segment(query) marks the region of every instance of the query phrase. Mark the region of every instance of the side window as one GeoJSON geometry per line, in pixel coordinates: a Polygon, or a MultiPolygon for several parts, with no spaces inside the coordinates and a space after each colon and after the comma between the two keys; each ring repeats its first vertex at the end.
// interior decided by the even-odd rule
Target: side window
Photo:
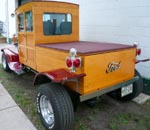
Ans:
{"type": "Polygon", "coordinates": [[[33,30],[33,26],[32,15],[32,11],[27,12],[25,13],[26,25],[26,31],[28,32],[32,32],[33,30]]]}
{"type": "Polygon", "coordinates": [[[31,2],[33,0],[18,0],[18,2],[19,6],[24,4],[28,2],[31,2]]]}
{"type": "Polygon", "coordinates": [[[24,32],[24,17],[23,13],[21,14],[19,14],[18,17],[18,31],[20,32],[24,32]]]}
{"type": "Polygon", "coordinates": [[[48,13],[44,13],[43,16],[43,29],[44,35],[48,36],[51,35],[68,35],[72,33],[72,15],[70,14],[64,14],[48,13]]]}

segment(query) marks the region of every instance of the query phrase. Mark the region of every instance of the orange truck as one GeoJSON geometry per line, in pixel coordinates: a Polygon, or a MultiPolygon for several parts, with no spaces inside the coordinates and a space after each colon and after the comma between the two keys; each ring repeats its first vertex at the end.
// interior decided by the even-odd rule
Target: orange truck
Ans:
{"type": "MultiPolygon", "coordinates": [[[[136,45],[126,45],[114,43],[109,43],[85,41],[79,41],[79,5],[71,3],[48,1],[33,1],[22,5],[17,8],[15,13],[18,33],[18,49],[17,53],[7,48],[2,49],[2,65],[4,70],[9,71],[11,70],[19,74],[25,73],[26,68],[35,72],[36,74],[32,84],[39,86],[37,96],[37,109],[42,123],[47,130],[69,130],[70,127],[74,119],[74,110],[76,107],[78,102],[89,101],[89,103],[97,97],[107,93],[113,97],[120,100],[125,101],[131,100],[140,94],[143,88],[143,82],[140,75],[136,69],[135,71],[135,64],[142,61],[136,61],[136,55],[141,53],[139,48],[138,50],[136,45]]],[[[147,60],[141,60],[146,62],[147,60]]]]}

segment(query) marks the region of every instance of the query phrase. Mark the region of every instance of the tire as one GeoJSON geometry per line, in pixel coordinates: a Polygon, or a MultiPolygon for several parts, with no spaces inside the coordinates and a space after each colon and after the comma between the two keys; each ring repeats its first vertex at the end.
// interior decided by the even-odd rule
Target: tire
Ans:
{"type": "Polygon", "coordinates": [[[3,70],[7,71],[8,73],[10,70],[10,69],[8,65],[7,59],[5,53],[3,51],[2,56],[2,66],[3,70]]]}
{"type": "Polygon", "coordinates": [[[109,93],[110,96],[118,100],[123,101],[129,101],[138,96],[143,90],[144,84],[143,86],[143,81],[141,77],[141,76],[137,70],[135,70],[135,76],[139,76],[139,80],[135,81],[133,84],[133,92],[132,93],[127,95],[123,97],[121,97],[121,88],[112,92],[109,93]]]}
{"type": "Polygon", "coordinates": [[[68,88],[67,87],[67,91],[71,99],[73,105],[74,111],[75,113],[77,110],[78,104],[80,103],[79,94],[75,92],[68,88]]]}
{"type": "Polygon", "coordinates": [[[64,87],[59,84],[53,83],[47,83],[42,85],[41,85],[38,90],[37,99],[37,107],[40,118],[43,125],[46,129],[47,130],[69,130],[72,124],[74,119],[74,115],[73,104],[72,105],[71,99],[69,95],[65,89],[64,87]]]}

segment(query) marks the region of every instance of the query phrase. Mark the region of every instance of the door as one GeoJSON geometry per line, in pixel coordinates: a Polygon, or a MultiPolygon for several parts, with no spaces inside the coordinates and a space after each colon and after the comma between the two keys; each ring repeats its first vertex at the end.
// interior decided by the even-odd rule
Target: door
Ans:
{"type": "Polygon", "coordinates": [[[32,11],[28,11],[24,13],[18,15],[19,21],[19,28],[18,32],[19,31],[18,35],[19,43],[19,54],[20,62],[28,66],[33,69],[35,69],[35,48],[34,39],[33,28],[32,11]]]}
{"type": "Polygon", "coordinates": [[[24,13],[20,13],[18,16],[18,41],[19,45],[18,43],[19,49],[19,59],[22,64],[26,64],[27,57],[26,56],[26,39],[25,24],[25,20],[24,13]]]}

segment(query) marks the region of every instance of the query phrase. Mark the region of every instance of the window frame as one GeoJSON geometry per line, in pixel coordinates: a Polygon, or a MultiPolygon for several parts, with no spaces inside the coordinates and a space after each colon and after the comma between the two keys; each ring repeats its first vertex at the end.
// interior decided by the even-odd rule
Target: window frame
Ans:
{"type": "Polygon", "coordinates": [[[33,28],[34,30],[33,25],[33,11],[31,10],[27,10],[29,11],[19,13],[17,16],[17,22],[18,20],[17,24],[18,23],[17,27],[17,31],[20,33],[27,32],[33,32],[34,31],[33,28]],[[28,30],[27,27],[27,18],[26,20],[27,16],[26,18],[27,15],[25,15],[29,12],[31,12],[32,16],[31,14],[32,18],[31,24],[32,23],[30,27],[31,27],[31,30],[28,30]],[[21,21],[23,24],[23,26],[22,25],[20,26],[21,21]],[[24,18],[21,20],[20,19],[20,18],[24,18]],[[22,16],[22,17],[19,16],[23,15],[22,16]],[[22,26],[22,29],[19,28],[21,28],[22,26]]]}
{"type": "Polygon", "coordinates": [[[21,13],[17,15],[18,21],[18,27],[17,25],[18,29],[17,28],[18,31],[19,32],[25,32],[25,19],[23,11],[22,13],[21,13]],[[23,18],[22,23],[23,21],[23,27],[22,25],[23,29],[19,29],[22,27],[20,25],[21,21],[19,17],[20,15],[24,16],[21,18],[23,18]]]}
{"type": "Polygon", "coordinates": [[[28,32],[33,32],[33,28],[34,30],[33,25],[33,11],[31,10],[24,12],[25,20],[25,31],[28,32]],[[27,15],[26,14],[28,13],[31,12],[32,22],[31,20],[30,30],[27,29],[27,16],[26,18],[27,15]]]}

